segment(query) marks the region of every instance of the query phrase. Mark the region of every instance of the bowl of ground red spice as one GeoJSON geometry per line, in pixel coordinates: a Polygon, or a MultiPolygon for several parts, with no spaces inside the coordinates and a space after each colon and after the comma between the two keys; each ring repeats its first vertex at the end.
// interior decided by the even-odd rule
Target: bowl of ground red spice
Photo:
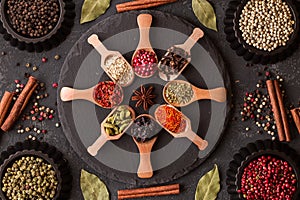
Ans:
{"type": "Polygon", "coordinates": [[[48,1],[40,0],[2,0],[0,6],[0,18],[2,22],[2,26],[0,32],[4,34],[4,39],[9,40],[13,46],[17,46],[21,50],[25,49],[29,51],[40,51],[50,49],[49,47],[45,46],[44,42],[52,43],[47,46],[57,46],[57,41],[61,41],[63,37],[69,33],[68,29],[73,26],[73,20],[74,16],[70,14],[74,7],[72,2],[61,0],[46,0],[48,1]]]}
{"type": "Polygon", "coordinates": [[[239,153],[234,155],[234,160],[230,162],[229,168],[227,172],[227,178],[226,182],[228,186],[228,191],[231,196],[231,199],[245,199],[249,200],[256,199],[273,199],[296,200],[300,198],[299,189],[299,156],[286,144],[284,144],[276,141],[267,140],[263,141],[258,141],[249,144],[245,147],[240,149],[239,153]]]}

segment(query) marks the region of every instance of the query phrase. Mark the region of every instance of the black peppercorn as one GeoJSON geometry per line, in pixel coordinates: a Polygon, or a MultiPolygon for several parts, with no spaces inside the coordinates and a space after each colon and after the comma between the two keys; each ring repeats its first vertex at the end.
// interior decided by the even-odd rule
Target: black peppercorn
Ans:
{"type": "Polygon", "coordinates": [[[10,19],[13,28],[19,33],[26,37],[37,38],[46,35],[51,32],[56,25],[58,20],[60,11],[59,4],[57,0],[46,0],[48,1],[40,0],[17,0],[19,1],[11,0],[7,0],[7,9],[8,7],[7,13],[10,19]]]}

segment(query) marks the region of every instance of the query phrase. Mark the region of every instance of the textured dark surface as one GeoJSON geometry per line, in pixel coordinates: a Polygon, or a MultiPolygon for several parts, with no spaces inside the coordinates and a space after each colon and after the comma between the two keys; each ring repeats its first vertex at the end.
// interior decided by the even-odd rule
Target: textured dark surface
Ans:
{"type": "MultiPolygon", "coordinates": [[[[206,32],[206,37],[210,38],[220,51],[227,66],[232,80],[234,110],[233,117],[238,117],[238,121],[230,121],[221,142],[218,147],[206,161],[205,163],[195,170],[174,182],[180,183],[182,187],[182,191],[180,195],[144,199],[185,200],[190,200],[194,199],[195,188],[200,177],[212,168],[215,162],[219,167],[221,179],[221,191],[217,198],[223,200],[229,199],[226,189],[226,171],[234,153],[235,153],[243,146],[258,139],[271,138],[267,134],[257,135],[255,125],[251,123],[240,123],[239,106],[242,102],[244,92],[255,89],[255,84],[258,79],[255,72],[263,70],[263,66],[259,65],[252,67],[246,67],[246,62],[241,58],[237,56],[226,41],[226,36],[223,30],[223,18],[228,1],[220,1],[212,0],[217,16],[219,33],[205,29],[198,21],[192,12],[191,1],[180,1],[171,5],[162,6],[156,9],[162,11],[171,13],[184,19],[202,28],[206,32]],[[247,126],[251,128],[248,132],[244,131],[247,126]]],[[[76,14],[75,25],[71,33],[65,41],[55,49],[45,53],[32,53],[22,52],[12,47],[2,37],[0,40],[1,51],[7,52],[6,56],[0,56],[0,67],[1,96],[6,89],[13,89],[14,85],[13,80],[23,77],[25,71],[32,71],[24,67],[26,62],[36,63],[38,64],[43,56],[53,58],[55,54],[59,54],[63,57],[58,61],[51,59],[45,64],[41,64],[38,71],[33,73],[38,78],[47,83],[50,96],[46,101],[47,106],[54,107],[57,91],[50,86],[52,82],[58,81],[59,73],[65,57],[76,41],[93,25],[111,15],[116,13],[115,6],[120,0],[113,1],[111,6],[106,14],[102,16],[95,21],[84,25],[79,25],[80,11],[83,0],[76,2],[76,14]],[[23,63],[21,67],[16,67],[17,62],[23,63]]],[[[57,120],[57,118],[51,122],[47,122],[44,126],[48,127],[49,131],[45,136],[43,140],[57,147],[69,161],[72,167],[73,178],[73,188],[71,194],[71,200],[83,200],[80,189],[79,182],[80,169],[84,168],[89,171],[93,172],[76,154],[70,146],[61,129],[54,128],[54,125],[57,120]]],[[[298,67],[300,63],[300,50],[298,49],[293,56],[282,62],[273,65],[269,65],[271,71],[277,72],[285,79],[284,86],[291,103],[297,104],[299,100],[299,95],[298,93],[300,86],[299,80],[300,74],[298,67]]],[[[13,144],[18,141],[23,141],[27,135],[18,135],[14,129],[8,133],[2,135],[1,140],[1,151],[5,150],[7,146],[13,144]]],[[[117,199],[116,193],[118,189],[130,188],[135,186],[120,183],[109,180],[100,174],[96,173],[107,185],[111,195],[111,199],[117,199]]],[[[291,146],[300,152],[300,136],[291,141],[291,146]]],[[[292,129],[296,137],[295,129],[292,129]]]]}

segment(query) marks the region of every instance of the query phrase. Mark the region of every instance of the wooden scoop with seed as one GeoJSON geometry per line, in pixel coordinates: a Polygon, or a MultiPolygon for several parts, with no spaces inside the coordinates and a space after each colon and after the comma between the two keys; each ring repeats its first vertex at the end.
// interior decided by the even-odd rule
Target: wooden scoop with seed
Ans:
{"type": "Polygon", "coordinates": [[[131,121],[126,127],[125,126],[121,132],[121,133],[114,135],[109,135],[106,131],[106,127],[105,127],[108,120],[117,110],[117,109],[121,107],[122,106],[117,107],[111,111],[111,113],[105,118],[101,124],[101,134],[95,142],[90,146],[87,149],[90,155],[95,156],[96,156],[100,148],[108,141],[117,140],[121,138],[129,127],[130,127],[133,122],[135,118],[135,113],[133,109],[129,106],[125,105],[121,105],[125,107],[130,111],[131,121]]]}
{"type": "MultiPolygon", "coordinates": [[[[148,14],[140,14],[137,18],[137,22],[139,27],[140,37],[138,45],[132,57],[131,63],[133,66],[133,60],[136,56],[139,50],[143,50],[154,53],[156,58],[156,60],[158,60],[155,51],[154,51],[150,42],[149,35],[150,28],[152,21],[152,15],[148,14]]],[[[153,74],[150,75],[146,77],[144,76],[140,76],[140,75],[136,73],[136,75],[141,77],[144,78],[148,78],[152,76],[153,74]]]]}
{"type": "MultiPolygon", "coordinates": [[[[138,141],[134,136],[133,139],[137,146],[139,150],[140,156],[140,161],[137,174],[139,178],[151,178],[153,175],[153,171],[151,161],[151,154],[152,148],[157,139],[157,135],[156,137],[153,137],[149,140],[144,141],[146,142],[138,141]]],[[[141,114],[143,115],[139,115],[136,119],[143,117],[145,117],[149,118],[154,121],[156,121],[151,115],[145,114],[141,114]]]]}
{"type": "Polygon", "coordinates": [[[161,105],[156,109],[155,113],[155,117],[157,122],[168,132],[174,137],[177,138],[181,138],[185,137],[187,138],[197,146],[199,150],[203,150],[208,146],[208,142],[205,140],[204,140],[194,132],[192,131],[191,126],[191,122],[189,118],[187,117],[181,112],[174,107],[170,105],[161,105]],[[163,106],[167,106],[172,108],[181,113],[181,114],[183,118],[186,122],[186,126],[184,131],[183,132],[175,133],[171,131],[164,127],[158,119],[159,119],[158,114],[158,110],[160,109],[164,109],[163,106]]]}
{"type": "Polygon", "coordinates": [[[131,66],[122,55],[120,52],[116,51],[111,51],[107,50],[96,34],[92,34],[88,39],[88,43],[92,45],[97,51],[101,56],[101,64],[100,64],[103,69],[110,78],[111,79],[115,82],[117,82],[123,87],[129,86],[133,81],[134,79],[134,74],[133,70],[131,66]],[[132,79],[130,80],[126,83],[120,83],[120,81],[119,80],[115,80],[109,72],[108,74],[108,70],[105,64],[107,60],[113,57],[116,56],[122,59],[127,65],[130,71],[131,74],[132,72],[132,79]]]}
{"type": "MultiPolygon", "coordinates": [[[[102,105],[95,100],[94,95],[95,90],[100,83],[97,84],[97,85],[90,88],[81,90],[68,87],[64,87],[61,89],[60,96],[61,100],[65,102],[66,101],[78,100],[80,99],[89,101],[103,108],[112,108],[110,107],[106,107],[102,105]]],[[[116,85],[121,92],[121,98],[119,103],[121,103],[123,98],[123,91],[121,87],[117,85],[116,85]]],[[[118,105],[113,105],[116,106],[118,105]]]]}
{"type": "Polygon", "coordinates": [[[186,81],[180,80],[174,80],[172,81],[167,83],[164,88],[163,91],[163,97],[166,102],[174,106],[179,107],[183,107],[188,105],[194,102],[195,101],[207,99],[212,100],[219,102],[225,102],[226,100],[226,89],[223,87],[221,87],[213,89],[202,89],[195,86],[186,81]],[[170,102],[168,98],[166,96],[166,91],[169,86],[175,83],[180,83],[185,84],[192,87],[193,95],[192,97],[188,102],[184,103],[170,102]]]}
{"type": "MultiPolygon", "coordinates": [[[[174,48],[178,48],[183,50],[188,56],[186,58],[184,57],[187,61],[185,65],[175,74],[169,75],[169,77],[161,71],[159,71],[159,75],[162,80],[168,81],[176,79],[182,72],[187,66],[190,63],[191,59],[190,54],[191,56],[191,49],[195,44],[198,40],[204,36],[204,32],[199,28],[195,28],[193,31],[193,32],[185,42],[185,43],[178,45],[174,45],[174,48]]],[[[161,60],[158,65],[158,66],[162,65],[162,64],[161,60]]],[[[168,52],[164,55],[166,56],[168,53],[168,52]]],[[[181,56],[183,55],[178,55],[181,56]]]]}

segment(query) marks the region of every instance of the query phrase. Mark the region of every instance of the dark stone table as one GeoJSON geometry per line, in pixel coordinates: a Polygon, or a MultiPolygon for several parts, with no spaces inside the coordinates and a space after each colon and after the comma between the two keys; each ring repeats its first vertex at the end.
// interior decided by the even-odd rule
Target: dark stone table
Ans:
{"type": "MultiPolygon", "coordinates": [[[[207,29],[202,26],[194,15],[192,10],[191,1],[181,0],[171,5],[163,6],[155,9],[165,12],[169,12],[182,18],[205,30],[206,36],[210,38],[220,51],[225,61],[232,80],[233,100],[233,112],[232,117],[236,117],[238,120],[231,120],[219,145],[206,162],[197,169],[185,176],[173,182],[178,183],[182,186],[182,191],[180,195],[176,196],[158,197],[144,199],[168,199],[189,200],[194,199],[194,194],[199,178],[205,173],[212,168],[215,163],[219,166],[221,179],[221,191],[217,199],[229,199],[225,184],[227,167],[233,155],[241,147],[258,139],[265,139],[271,137],[266,134],[258,135],[254,124],[249,122],[241,123],[239,114],[240,112],[240,106],[243,100],[243,95],[246,91],[255,89],[255,84],[258,79],[256,72],[263,70],[264,66],[246,67],[246,62],[241,58],[237,56],[226,41],[223,29],[223,20],[224,14],[228,1],[220,1],[212,0],[217,16],[218,26],[219,32],[214,32],[207,29]],[[250,131],[245,130],[246,127],[250,127],[250,131]]],[[[44,103],[50,107],[55,107],[57,91],[51,87],[52,83],[58,80],[61,67],[66,56],[72,46],[83,33],[93,25],[111,15],[116,13],[115,4],[121,2],[120,0],[113,0],[111,6],[105,15],[99,17],[96,21],[82,25],[79,22],[82,0],[76,0],[76,21],[71,33],[66,40],[58,47],[48,52],[38,53],[31,53],[20,51],[12,47],[2,38],[0,40],[1,51],[5,51],[8,55],[0,56],[0,96],[6,90],[13,90],[14,85],[13,81],[17,78],[23,77],[25,72],[30,72],[39,79],[43,81],[48,85],[47,89],[50,96],[44,103]],[[26,62],[41,64],[38,71],[32,73],[32,69],[26,69],[24,66],[26,62]],[[43,56],[49,57],[49,62],[42,64],[40,61],[43,56]],[[57,54],[63,56],[58,62],[52,58],[57,54]],[[17,62],[21,63],[21,66],[16,66],[17,62]]],[[[72,149],[61,128],[55,128],[55,123],[58,119],[51,121],[47,121],[43,126],[50,131],[44,136],[43,140],[55,146],[62,151],[71,164],[73,177],[73,187],[71,197],[72,200],[78,200],[83,199],[81,193],[79,182],[80,172],[82,168],[93,172],[77,155],[72,149]]],[[[300,64],[300,48],[293,56],[280,63],[268,66],[270,70],[277,73],[282,76],[285,80],[283,84],[288,96],[288,100],[294,105],[298,105],[299,99],[300,79],[300,71],[298,67],[300,64]]],[[[2,134],[0,150],[2,151],[6,149],[8,145],[12,145],[18,141],[23,141],[29,134],[18,135],[15,129],[8,133],[2,134]]],[[[106,184],[109,190],[112,199],[117,199],[117,190],[132,187],[132,186],[112,181],[95,172],[106,184]]],[[[300,141],[300,137],[297,137],[289,144],[300,153],[300,146],[298,145],[300,141]]],[[[296,137],[295,129],[292,129],[296,137]]]]}

